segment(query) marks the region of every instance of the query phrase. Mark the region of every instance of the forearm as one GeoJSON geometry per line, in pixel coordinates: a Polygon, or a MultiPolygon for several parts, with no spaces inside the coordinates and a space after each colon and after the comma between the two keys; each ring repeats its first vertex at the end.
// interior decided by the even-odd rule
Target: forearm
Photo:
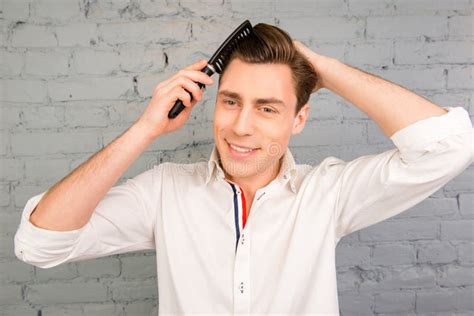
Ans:
{"type": "Polygon", "coordinates": [[[341,96],[367,114],[371,119],[377,123],[387,137],[389,137],[397,131],[419,120],[426,118],[445,114],[447,111],[424,98],[400,86],[376,76],[357,69],[341,62],[336,59],[325,57],[319,57],[317,71],[322,78],[324,87],[341,96]]]}
{"type": "Polygon", "coordinates": [[[103,149],[95,154],[47,191],[31,215],[30,220],[34,225],[45,229],[59,231],[67,231],[81,228],[88,222],[99,202],[120,177],[153,140],[143,126],[136,123],[103,149]]]}

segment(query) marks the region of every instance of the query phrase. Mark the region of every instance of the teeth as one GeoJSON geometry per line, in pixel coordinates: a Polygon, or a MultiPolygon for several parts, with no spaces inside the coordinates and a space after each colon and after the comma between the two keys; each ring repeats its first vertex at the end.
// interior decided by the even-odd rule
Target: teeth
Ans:
{"type": "Polygon", "coordinates": [[[245,153],[246,152],[250,152],[254,149],[247,149],[235,146],[235,145],[230,144],[231,147],[235,150],[239,152],[245,153]]]}

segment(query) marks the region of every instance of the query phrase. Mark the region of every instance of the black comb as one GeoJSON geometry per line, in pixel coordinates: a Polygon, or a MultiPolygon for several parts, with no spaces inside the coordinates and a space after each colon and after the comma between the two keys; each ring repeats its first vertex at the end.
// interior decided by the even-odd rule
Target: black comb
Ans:
{"type": "MultiPolygon", "coordinates": [[[[249,20],[245,20],[239,27],[235,29],[232,33],[220,46],[210,59],[205,67],[200,70],[210,76],[216,72],[221,74],[227,63],[229,57],[237,45],[242,39],[246,38],[253,33],[253,29],[251,24],[249,20]]],[[[181,111],[185,108],[181,100],[178,99],[175,103],[173,107],[168,114],[168,118],[172,119],[178,116],[181,111]]],[[[205,85],[200,82],[196,84],[202,89],[205,85]]],[[[191,97],[192,102],[192,94],[188,92],[191,97]]]]}

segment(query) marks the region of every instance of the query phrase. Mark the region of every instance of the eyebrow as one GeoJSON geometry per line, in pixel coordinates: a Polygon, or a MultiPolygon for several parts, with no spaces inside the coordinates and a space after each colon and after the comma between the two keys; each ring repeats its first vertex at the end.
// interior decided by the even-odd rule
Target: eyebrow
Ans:
{"type": "MultiPolygon", "coordinates": [[[[281,100],[276,98],[270,97],[272,98],[257,98],[252,101],[256,104],[276,104],[281,106],[285,106],[285,103],[281,100]]],[[[242,98],[237,92],[233,92],[228,90],[222,90],[218,92],[218,96],[219,95],[225,96],[236,99],[240,101],[242,98]]]]}

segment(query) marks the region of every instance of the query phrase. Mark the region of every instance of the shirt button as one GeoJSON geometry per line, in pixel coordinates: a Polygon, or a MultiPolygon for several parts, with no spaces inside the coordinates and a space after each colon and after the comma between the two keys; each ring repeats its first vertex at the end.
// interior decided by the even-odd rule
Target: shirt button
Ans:
{"type": "Polygon", "coordinates": [[[244,284],[245,283],[241,282],[239,288],[241,293],[243,293],[244,289],[244,284]]]}

